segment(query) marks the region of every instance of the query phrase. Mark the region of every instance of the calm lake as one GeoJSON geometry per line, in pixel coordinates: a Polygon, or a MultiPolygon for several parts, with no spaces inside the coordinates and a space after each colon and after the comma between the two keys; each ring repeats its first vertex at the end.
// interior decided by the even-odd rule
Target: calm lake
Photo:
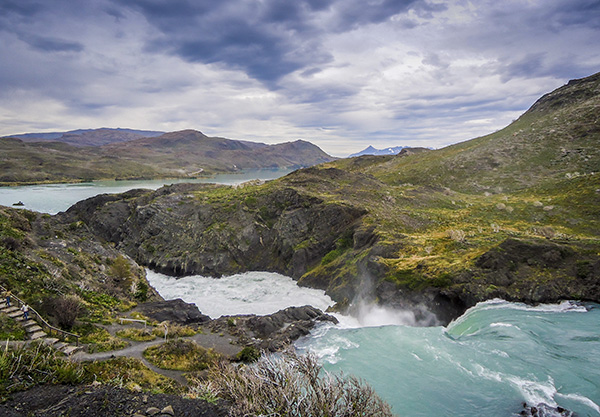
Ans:
{"type": "Polygon", "coordinates": [[[265,180],[275,179],[290,173],[291,169],[263,169],[259,170],[251,170],[237,174],[220,174],[210,178],[188,179],[143,180],[127,181],[100,181],[81,183],[69,183],[36,185],[9,187],[0,187],[0,205],[18,207],[45,213],[54,214],[66,210],[77,202],[99,194],[119,193],[138,188],[157,189],[163,186],[178,183],[213,183],[230,185],[237,184],[256,179],[265,180]],[[24,206],[12,206],[21,201],[24,206]]]}

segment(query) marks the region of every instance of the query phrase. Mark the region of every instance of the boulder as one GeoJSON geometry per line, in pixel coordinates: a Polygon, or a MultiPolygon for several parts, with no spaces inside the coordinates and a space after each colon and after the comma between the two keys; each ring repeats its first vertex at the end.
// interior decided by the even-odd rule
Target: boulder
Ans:
{"type": "Polygon", "coordinates": [[[176,299],[172,300],[146,303],[138,305],[138,310],[143,314],[148,317],[159,322],[166,321],[185,325],[205,323],[211,320],[210,317],[201,313],[195,304],[185,302],[181,299],[176,299]]]}

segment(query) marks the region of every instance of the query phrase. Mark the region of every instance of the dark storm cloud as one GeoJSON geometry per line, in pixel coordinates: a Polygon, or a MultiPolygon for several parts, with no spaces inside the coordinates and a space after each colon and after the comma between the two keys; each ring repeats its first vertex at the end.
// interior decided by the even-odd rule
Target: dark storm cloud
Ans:
{"type": "Polygon", "coordinates": [[[17,16],[26,17],[30,17],[36,14],[40,10],[40,6],[38,2],[19,1],[7,0],[3,0],[0,4],[0,16],[8,16],[13,17],[17,16]]]}
{"type": "Polygon", "coordinates": [[[582,26],[592,27],[597,29],[600,28],[600,2],[597,0],[572,0],[572,1],[561,3],[557,3],[554,7],[550,9],[549,17],[554,16],[550,21],[555,22],[564,27],[578,26],[582,26]]]}
{"type": "Polygon", "coordinates": [[[375,1],[349,0],[304,0],[290,1],[270,0],[259,2],[238,1],[132,0],[116,1],[123,7],[128,7],[142,14],[160,33],[146,45],[149,51],[160,52],[166,51],[179,56],[190,62],[219,63],[229,68],[238,69],[273,88],[282,77],[296,70],[330,62],[331,54],[322,46],[322,36],[331,33],[342,33],[363,25],[382,22],[415,6],[422,12],[430,13],[445,8],[417,0],[383,0],[375,1]]]}
{"type": "Polygon", "coordinates": [[[375,23],[380,23],[395,15],[408,11],[414,3],[419,3],[415,0],[390,0],[368,1],[341,1],[336,2],[335,8],[338,15],[338,31],[344,31],[353,29],[361,25],[375,23]]]}
{"type": "Polygon", "coordinates": [[[0,28],[15,35],[21,41],[38,51],[45,52],[80,52],[85,48],[79,40],[69,39],[70,35],[64,36],[59,35],[60,29],[56,24],[78,14],[81,20],[87,20],[91,17],[85,7],[74,7],[72,2],[61,0],[38,1],[22,0],[17,1],[9,0],[1,0],[0,5],[0,28]]]}

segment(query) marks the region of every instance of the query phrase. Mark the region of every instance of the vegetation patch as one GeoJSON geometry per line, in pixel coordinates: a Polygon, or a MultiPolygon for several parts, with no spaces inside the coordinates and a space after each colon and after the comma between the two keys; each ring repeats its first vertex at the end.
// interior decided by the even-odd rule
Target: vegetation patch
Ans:
{"type": "Polygon", "coordinates": [[[236,360],[242,362],[250,363],[255,362],[261,357],[261,353],[256,347],[252,346],[245,346],[236,356],[236,360]]]}
{"type": "Polygon", "coordinates": [[[184,371],[198,371],[206,369],[215,362],[218,356],[212,349],[205,349],[194,342],[189,340],[178,339],[176,340],[168,341],[160,345],[148,347],[144,352],[144,357],[156,366],[163,369],[168,369],[184,371]]]}
{"type": "Polygon", "coordinates": [[[98,361],[85,364],[85,371],[86,379],[93,380],[121,388],[126,388],[135,389],[138,385],[141,389],[156,393],[167,393],[182,394],[182,387],[173,380],[149,370],[140,360],[132,358],[123,357],[119,357],[104,361],[98,361]]]}
{"type": "Polygon", "coordinates": [[[156,339],[156,335],[152,333],[151,329],[142,329],[130,328],[128,329],[120,330],[115,333],[119,337],[129,339],[133,341],[141,342],[146,341],[150,341],[156,339]]]}
{"type": "Polygon", "coordinates": [[[85,373],[81,364],[64,360],[56,350],[42,343],[35,343],[25,348],[9,348],[7,343],[5,348],[0,351],[0,399],[5,398],[10,392],[21,391],[39,384],[77,384],[85,381],[85,373]]]}
{"type": "Polygon", "coordinates": [[[26,332],[22,326],[16,321],[3,314],[0,314],[0,341],[17,340],[27,340],[26,332]]]}
{"type": "Polygon", "coordinates": [[[122,349],[128,346],[129,343],[120,339],[112,337],[106,329],[94,325],[90,323],[86,323],[75,327],[74,327],[73,331],[81,335],[80,342],[81,343],[86,345],[86,349],[89,353],[102,352],[122,349]]]}
{"type": "Polygon", "coordinates": [[[152,333],[156,336],[161,337],[165,337],[165,324],[167,329],[166,335],[168,339],[175,338],[192,336],[196,334],[200,331],[196,328],[192,327],[169,322],[164,322],[166,323],[159,324],[153,329],[152,333]]]}

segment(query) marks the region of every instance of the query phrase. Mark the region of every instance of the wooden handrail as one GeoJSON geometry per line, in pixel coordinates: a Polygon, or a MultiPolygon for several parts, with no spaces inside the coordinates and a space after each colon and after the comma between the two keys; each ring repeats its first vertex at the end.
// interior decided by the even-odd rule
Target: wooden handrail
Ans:
{"type": "MultiPolygon", "coordinates": [[[[31,307],[29,307],[30,316],[32,313],[38,318],[37,322],[43,326],[41,327],[47,327],[49,335],[52,335],[52,331],[56,332],[57,336],[63,340],[65,340],[69,337],[72,337],[76,339],[76,345],[79,346],[79,341],[80,335],[74,334],[55,327],[49,324],[36,310],[31,307]]],[[[18,302],[19,306],[27,304],[12,293],[10,297],[18,302]]],[[[0,285],[0,289],[4,292],[8,291],[4,286],[0,285]]]]}
{"type": "Polygon", "coordinates": [[[119,318],[119,319],[122,325],[123,323],[123,321],[136,322],[143,323],[145,329],[147,326],[147,322],[146,320],[138,319],[123,318],[119,318]]]}

